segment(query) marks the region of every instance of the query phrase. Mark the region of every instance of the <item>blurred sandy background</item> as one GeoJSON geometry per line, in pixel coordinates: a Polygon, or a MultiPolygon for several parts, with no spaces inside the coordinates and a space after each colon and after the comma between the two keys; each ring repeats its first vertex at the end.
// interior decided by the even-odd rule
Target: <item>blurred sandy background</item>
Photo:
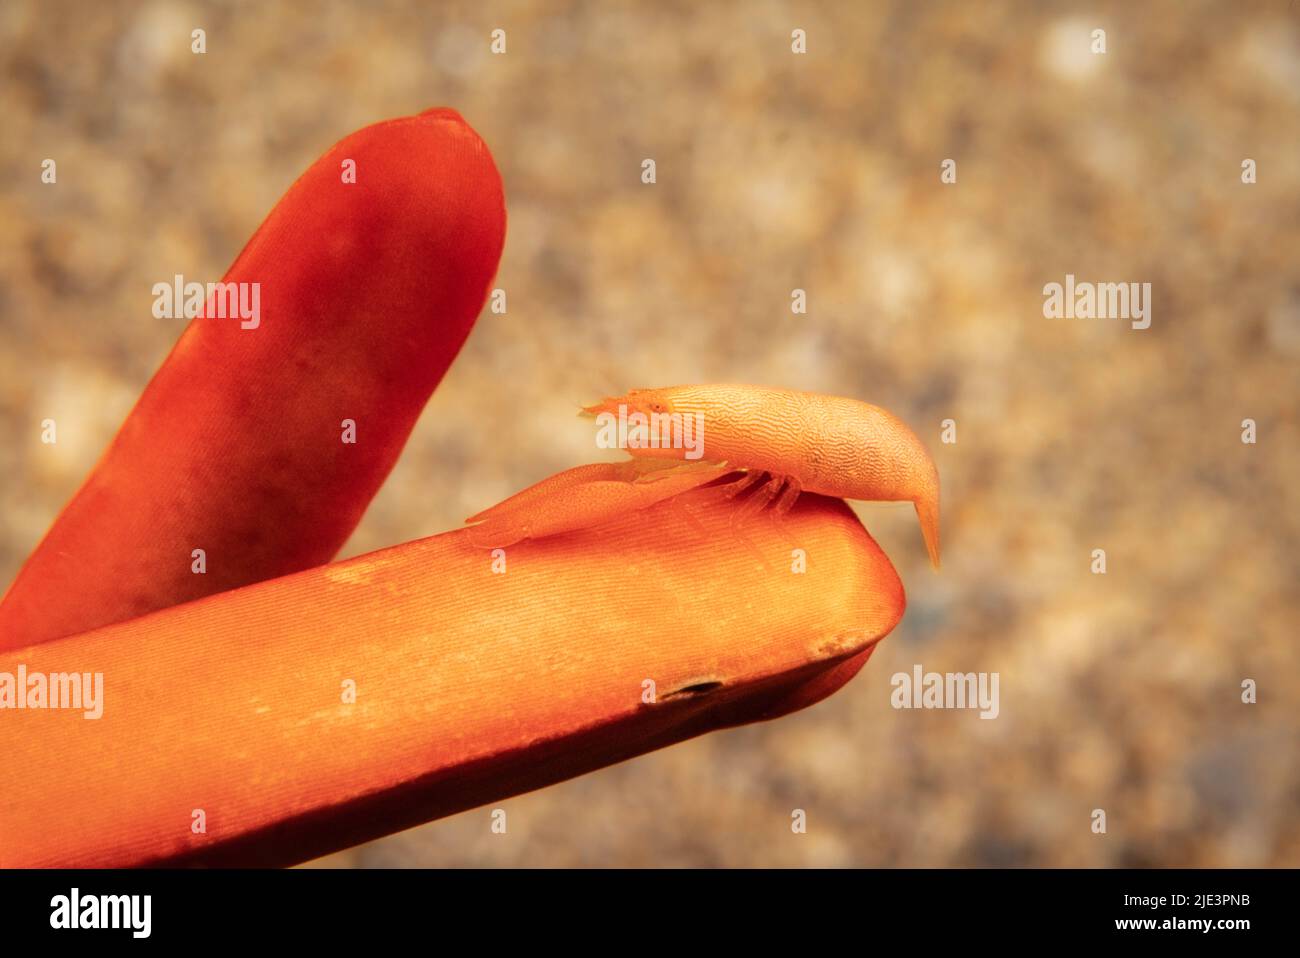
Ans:
{"type": "Polygon", "coordinates": [[[151,316],[151,284],[175,275],[217,280],[292,179],[338,138],[370,122],[443,104],[458,108],[488,141],[505,179],[511,223],[500,278],[509,313],[483,316],[346,554],[433,534],[542,476],[594,458],[590,426],[572,415],[577,403],[633,386],[734,379],[856,396],[895,410],[931,444],[944,478],[944,571],[930,573],[910,506],[871,505],[859,511],[901,572],[911,600],[905,619],[856,680],[826,703],[774,723],[720,733],[506,803],[510,832],[493,836],[483,808],[326,859],[352,865],[1300,865],[1299,429],[1300,329],[1300,7],[1293,3],[394,3],[328,7],[285,3],[5,3],[0,6],[0,219],[0,580],[6,583],[88,471],[181,329],[151,316]],[[1002,716],[892,710],[889,677],[919,662],[929,671],[999,671],[1002,716]],[[1153,283],[1154,323],[1043,319],[1041,287],[1070,272],[1081,280],[1153,283]],[[58,159],[58,188],[39,183],[42,158],[58,159]],[[59,420],[58,445],[38,442],[43,417],[59,420]],[[1240,704],[1242,679],[1259,681],[1259,705],[1240,704]],[[793,807],[808,810],[809,834],[790,834],[793,807]],[[1108,575],[1089,573],[1092,549],[1107,549],[1108,575]],[[507,55],[490,55],[489,32],[507,30],[507,55]],[[808,290],[808,315],[789,312],[794,287],[808,290]],[[957,160],[958,184],[939,184],[942,159],[957,160]],[[1105,807],[1109,834],[1091,834],[1089,813],[1105,807]],[[794,27],[808,31],[808,55],[789,52],[794,27]],[[1258,445],[1239,442],[1244,417],[1258,421],[1258,445]],[[640,184],[644,157],[658,162],[658,184],[640,184]],[[957,421],[957,444],[938,443],[944,418],[957,421]],[[193,28],[207,30],[207,54],[190,54],[193,28]],[[1107,30],[1107,54],[1088,51],[1095,27],[1107,30]],[[1245,157],[1258,162],[1258,184],[1240,183],[1245,157]]]}

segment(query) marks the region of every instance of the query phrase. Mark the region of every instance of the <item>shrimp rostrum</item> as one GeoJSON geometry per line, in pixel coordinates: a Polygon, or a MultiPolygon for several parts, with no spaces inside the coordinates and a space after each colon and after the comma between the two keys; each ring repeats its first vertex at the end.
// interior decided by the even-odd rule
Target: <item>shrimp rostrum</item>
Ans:
{"type": "Polygon", "coordinates": [[[561,472],[470,518],[474,543],[496,547],[593,526],[718,481],[717,494],[733,498],[749,493],[736,507],[741,517],[767,511],[778,518],[790,509],[802,492],[866,501],[909,501],[914,504],[931,562],[939,567],[939,478],[933,461],[922,442],[901,420],[882,408],[852,399],[786,389],[736,384],[714,384],[634,390],[585,408],[633,456],[629,461],[588,465],[561,472]]]}

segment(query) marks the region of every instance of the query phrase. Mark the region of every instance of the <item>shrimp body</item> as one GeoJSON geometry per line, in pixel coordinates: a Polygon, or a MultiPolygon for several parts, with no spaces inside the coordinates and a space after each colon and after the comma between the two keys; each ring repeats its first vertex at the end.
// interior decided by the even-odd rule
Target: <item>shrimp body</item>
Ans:
{"type": "MultiPolygon", "coordinates": [[[[634,390],[583,409],[585,415],[630,418],[645,426],[639,436],[625,446],[634,459],[624,478],[643,487],[639,501],[651,503],[721,477],[721,466],[746,474],[729,489],[730,495],[755,486],[739,509],[753,513],[771,505],[777,516],[791,508],[801,491],[847,499],[914,502],[932,564],[939,566],[939,483],[937,470],[924,445],[902,421],[884,409],[858,400],[793,390],[737,384],[714,384],[634,390]],[[647,460],[680,460],[655,469],[647,460]],[[692,442],[674,442],[684,434],[692,442]]],[[[561,517],[550,515],[535,528],[580,527],[591,524],[567,508],[561,517]]],[[[571,503],[578,476],[570,483],[561,480],[574,470],[546,481],[566,488],[571,503]]],[[[519,515],[508,534],[520,532],[519,515]]],[[[526,498],[523,492],[501,506],[526,498]]]]}

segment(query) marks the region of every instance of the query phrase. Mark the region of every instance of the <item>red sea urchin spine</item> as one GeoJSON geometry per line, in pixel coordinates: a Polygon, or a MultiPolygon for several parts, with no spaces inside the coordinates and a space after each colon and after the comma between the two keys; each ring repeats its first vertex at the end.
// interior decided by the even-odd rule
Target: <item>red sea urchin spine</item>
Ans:
{"type": "Polygon", "coordinates": [[[318,565],[334,557],[394,464],[423,406],[464,342],[488,294],[504,242],[505,208],[501,179],[486,145],[456,112],[440,109],[367,127],[340,141],[296,180],[225,274],[226,284],[260,284],[260,318],[256,325],[199,317],[191,322],[88,479],[54,523],[0,603],[0,649],[15,648],[120,621],[174,604],[318,565]],[[349,419],[356,442],[344,442],[349,419]],[[194,570],[201,549],[204,573],[194,570]]]}

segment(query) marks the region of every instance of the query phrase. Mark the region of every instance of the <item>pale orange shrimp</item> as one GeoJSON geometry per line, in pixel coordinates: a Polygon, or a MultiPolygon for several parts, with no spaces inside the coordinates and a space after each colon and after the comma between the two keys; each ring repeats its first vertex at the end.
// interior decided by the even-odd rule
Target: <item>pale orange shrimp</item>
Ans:
{"type": "Polygon", "coordinates": [[[744,475],[718,489],[727,497],[755,487],[738,511],[747,516],[769,507],[778,518],[791,508],[802,491],[841,498],[877,501],[911,501],[915,507],[932,565],[939,567],[939,482],[937,470],[925,446],[903,422],[884,409],[856,400],[801,391],[736,384],[716,384],[634,390],[583,409],[585,416],[610,415],[605,427],[612,427],[620,416],[634,428],[626,449],[634,457],[630,461],[582,466],[558,474],[467,520],[480,523],[471,533],[473,541],[484,546],[505,546],[520,541],[590,527],[699,487],[736,471],[744,475]]]}

